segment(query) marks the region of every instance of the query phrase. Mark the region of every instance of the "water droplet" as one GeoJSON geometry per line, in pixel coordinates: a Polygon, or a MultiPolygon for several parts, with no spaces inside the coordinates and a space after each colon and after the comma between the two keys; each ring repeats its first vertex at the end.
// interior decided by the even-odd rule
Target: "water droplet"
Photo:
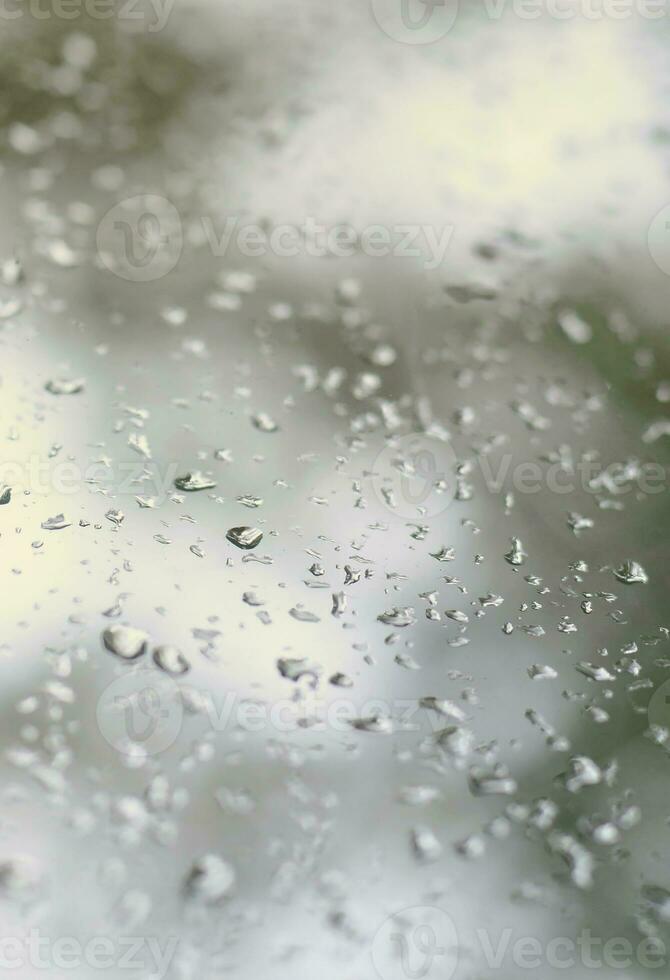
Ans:
{"type": "Polygon", "coordinates": [[[85,381],[82,379],[50,379],[45,385],[45,389],[52,394],[57,395],[73,395],[82,392],[85,386],[85,381]]]}
{"type": "Polygon", "coordinates": [[[188,661],[178,648],[172,645],[160,645],[155,648],[153,652],[153,659],[156,665],[167,673],[175,676],[187,673],[190,669],[190,665],[188,661]]]}
{"type": "Polygon", "coordinates": [[[194,471],[174,479],[174,484],[177,489],[188,492],[194,492],[216,488],[216,482],[199,471],[194,471]]]}
{"type": "Polygon", "coordinates": [[[370,733],[389,735],[393,733],[393,723],[391,719],[385,716],[375,714],[370,716],[351,720],[350,724],[354,728],[358,730],[370,733]]]}
{"type": "Polygon", "coordinates": [[[43,872],[37,860],[31,856],[16,856],[0,862],[0,892],[11,898],[22,898],[35,892],[41,886],[44,877],[43,872]]]}
{"type": "Polygon", "coordinates": [[[233,889],[236,878],[235,872],[231,865],[217,854],[209,853],[196,860],[187,876],[184,884],[185,892],[190,899],[202,902],[207,905],[217,904],[226,898],[233,889]]]}
{"type": "Polygon", "coordinates": [[[613,572],[615,577],[624,584],[646,584],[648,581],[648,576],[644,569],[637,561],[631,560],[627,560],[613,572]]]}
{"type": "Polygon", "coordinates": [[[145,434],[133,431],[128,435],[128,446],[133,449],[147,460],[151,460],[152,455],[147,438],[145,434]]]}
{"type": "Polygon", "coordinates": [[[144,631],[131,627],[116,624],[105,629],[102,635],[102,641],[107,650],[124,660],[136,660],[146,652],[148,637],[144,631]]]}
{"type": "Polygon", "coordinates": [[[575,311],[569,310],[565,310],[560,313],[558,317],[558,323],[567,338],[576,344],[585,344],[591,341],[593,333],[591,326],[578,315],[575,311]]]}
{"type": "Polygon", "coordinates": [[[425,861],[433,861],[438,859],[442,852],[442,846],[432,830],[424,826],[420,826],[412,829],[411,834],[412,847],[416,857],[420,860],[425,861]]]}
{"type": "Polygon", "coordinates": [[[558,673],[555,669],[548,665],[532,664],[527,669],[529,677],[533,680],[550,680],[558,677],[558,673]]]}
{"type": "Polygon", "coordinates": [[[267,433],[273,433],[279,430],[279,426],[272,417],[265,413],[258,413],[252,417],[252,423],[259,431],[267,433]]]}
{"type": "Polygon", "coordinates": [[[523,564],[527,556],[524,550],[520,539],[513,537],[511,540],[511,547],[510,551],[506,553],[504,557],[508,563],[515,566],[519,566],[523,564]]]}
{"type": "Polygon", "coordinates": [[[62,513],[49,518],[41,523],[41,528],[48,530],[60,530],[71,526],[71,524],[65,520],[64,516],[62,513]]]}
{"type": "Polygon", "coordinates": [[[312,623],[317,623],[321,621],[318,616],[310,611],[305,609],[300,606],[290,608],[289,614],[293,618],[301,622],[312,623]]]}
{"type": "Polygon", "coordinates": [[[400,628],[410,626],[417,622],[413,608],[408,607],[406,608],[395,608],[378,615],[377,619],[381,622],[385,624],[400,628]]]}
{"type": "Polygon", "coordinates": [[[455,560],[455,552],[454,548],[444,547],[435,553],[431,553],[431,557],[432,557],[441,562],[449,562],[455,560]]]}
{"type": "Polygon", "coordinates": [[[239,548],[247,550],[255,548],[261,541],[263,537],[262,531],[257,528],[246,526],[232,527],[226,532],[226,539],[239,548]]]}
{"type": "Polygon", "coordinates": [[[281,658],[277,660],[277,666],[281,676],[297,683],[301,678],[305,677],[309,678],[312,687],[317,687],[321,669],[320,665],[311,663],[305,658],[296,659],[288,658],[281,658]]]}
{"type": "Polygon", "coordinates": [[[486,770],[473,768],[469,774],[469,783],[471,791],[475,796],[488,796],[497,795],[510,796],[517,792],[517,783],[506,770],[502,769],[491,772],[486,770]]]}
{"type": "Polygon", "coordinates": [[[264,504],[263,498],[248,494],[237,496],[237,502],[251,509],[260,508],[264,504]]]}

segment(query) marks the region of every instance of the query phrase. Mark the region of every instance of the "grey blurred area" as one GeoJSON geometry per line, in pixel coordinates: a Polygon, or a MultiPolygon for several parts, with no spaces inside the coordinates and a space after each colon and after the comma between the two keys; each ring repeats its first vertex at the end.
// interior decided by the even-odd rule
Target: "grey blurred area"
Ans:
{"type": "Polygon", "coordinates": [[[670,385],[666,320],[670,287],[666,19],[525,17],[463,3],[444,34],[427,43],[395,35],[398,11],[381,3],[195,1],[70,8],[66,19],[45,3],[3,7],[0,40],[0,347],[2,474],[12,496],[0,507],[3,796],[0,878],[1,936],[15,940],[15,977],[303,978],[464,980],[665,975],[669,956],[668,765],[667,483],[670,385]],[[142,630],[137,659],[113,655],[105,630],[142,630]],[[226,535],[240,525],[263,531],[259,546],[240,550],[226,535]],[[189,670],[162,672],[155,648],[177,647],[189,670]],[[186,474],[204,473],[211,486],[193,493],[174,483],[186,474]],[[54,952],[58,938],[72,940],[71,964],[54,952]],[[43,939],[41,962],[25,952],[36,933],[43,939]],[[353,230],[356,247],[342,248],[337,229],[353,230]],[[374,228],[387,250],[364,246],[374,228]],[[81,953],[96,938],[105,954],[81,953]]]}

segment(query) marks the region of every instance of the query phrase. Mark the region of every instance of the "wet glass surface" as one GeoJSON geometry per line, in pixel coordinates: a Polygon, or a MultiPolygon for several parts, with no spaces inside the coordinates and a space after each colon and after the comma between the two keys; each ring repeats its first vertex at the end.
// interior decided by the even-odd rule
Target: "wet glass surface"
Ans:
{"type": "Polygon", "coordinates": [[[523,17],[516,6],[443,8],[435,20],[402,20],[396,4],[193,4],[117,6],[108,20],[91,2],[67,20],[59,7],[3,7],[0,41],[0,325],[3,825],[0,852],[1,956],[16,977],[308,977],[393,980],[664,975],[670,958],[667,776],[670,705],[666,548],[670,379],[666,320],[670,290],[666,19],[630,16],[523,17]]]}

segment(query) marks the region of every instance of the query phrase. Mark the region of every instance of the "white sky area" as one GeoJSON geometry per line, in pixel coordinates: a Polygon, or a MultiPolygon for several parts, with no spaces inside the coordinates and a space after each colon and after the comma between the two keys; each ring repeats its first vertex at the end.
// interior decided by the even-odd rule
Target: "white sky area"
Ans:
{"type": "MultiPolygon", "coordinates": [[[[330,11],[330,21],[319,31],[315,24],[308,44],[305,7],[292,19],[284,3],[273,9],[297,28],[290,41],[268,24],[258,33],[259,11],[253,4],[245,7],[244,21],[220,24],[215,16],[208,43],[215,47],[217,31],[251,46],[240,71],[257,75],[255,114],[247,129],[238,126],[235,136],[237,152],[231,155],[231,135],[225,132],[218,146],[220,165],[229,175],[222,209],[241,196],[251,211],[277,222],[298,222],[308,213],[325,222],[349,221],[361,226],[376,222],[427,222],[456,225],[457,238],[463,244],[510,225],[549,242],[567,228],[595,232],[606,221],[626,241],[644,243],[650,218],[667,202],[666,180],[662,159],[648,137],[662,110],[658,60],[652,42],[665,25],[640,19],[592,21],[580,16],[568,22],[522,20],[510,13],[501,22],[464,14],[444,40],[425,46],[401,44],[384,36],[364,3],[359,11],[330,11]],[[267,72],[268,34],[285,55],[267,72]],[[265,146],[258,138],[258,116],[274,138],[265,146]]],[[[234,81],[226,111],[240,110],[239,92],[234,81]]],[[[180,32],[180,43],[189,46],[189,34],[180,32]]]]}

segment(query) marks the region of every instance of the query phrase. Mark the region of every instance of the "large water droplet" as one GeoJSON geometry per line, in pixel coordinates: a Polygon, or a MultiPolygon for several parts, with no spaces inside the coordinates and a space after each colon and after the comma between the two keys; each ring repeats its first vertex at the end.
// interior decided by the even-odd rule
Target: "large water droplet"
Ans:
{"type": "Polygon", "coordinates": [[[262,531],[257,528],[246,526],[232,527],[226,532],[226,539],[239,548],[247,550],[255,548],[259,544],[263,537],[262,531]]]}
{"type": "Polygon", "coordinates": [[[136,660],[146,652],[148,636],[144,631],[132,627],[116,624],[105,629],[102,634],[102,641],[107,650],[124,660],[136,660]]]}

